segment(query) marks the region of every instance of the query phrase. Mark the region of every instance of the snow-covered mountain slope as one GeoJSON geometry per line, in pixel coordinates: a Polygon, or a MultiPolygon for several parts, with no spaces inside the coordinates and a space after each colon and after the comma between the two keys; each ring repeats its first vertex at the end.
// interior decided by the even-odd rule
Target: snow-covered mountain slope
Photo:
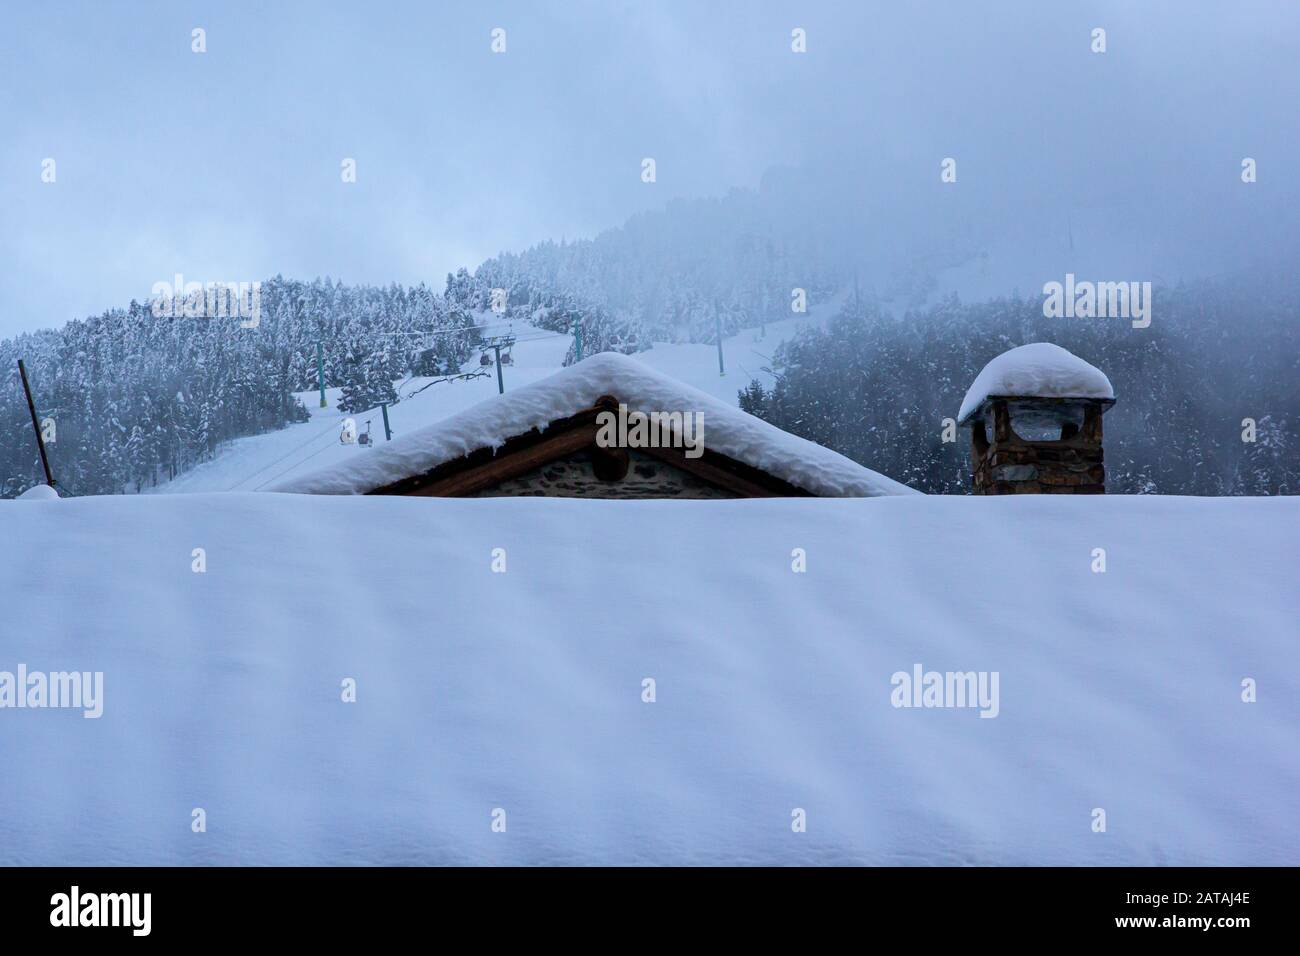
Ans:
{"type": "MultiPolygon", "coordinates": [[[[214,459],[147,491],[158,493],[259,490],[371,452],[367,447],[339,443],[342,421],[351,416],[363,432],[369,418],[371,435],[381,444],[385,438],[380,410],[348,416],[337,411],[339,389],[327,389],[328,408],[319,408],[319,392],[302,393],[301,397],[312,418],[306,423],[228,443],[214,459]]],[[[635,357],[645,364],[735,407],[738,392],[755,377],[770,387],[772,376],[762,371],[777,344],[810,324],[823,323],[837,313],[844,302],[842,296],[810,308],[807,314],[724,339],[725,375],[719,375],[716,346],[699,344],[659,344],[635,357]]],[[[494,370],[484,378],[435,384],[390,408],[390,423],[395,436],[437,422],[499,393],[494,370]]],[[[520,341],[513,349],[513,363],[502,370],[507,391],[546,378],[560,369],[571,338],[519,323],[513,328],[520,341]]],[[[400,388],[403,395],[410,395],[432,380],[416,377],[400,388]]],[[[468,372],[480,367],[475,363],[465,367],[468,372]]]]}
{"type": "Polygon", "coordinates": [[[1086,497],[806,499],[618,502],[528,498],[473,500],[214,494],[0,502],[0,572],[6,607],[0,671],[103,671],[102,717],[84,720],[79,710],[0,709],[0,864],[289,863],[791,863],[1294,864],[1300,861],[1300,650],[1294,625],[1300,617],[1300,500],[1086,497]],[[997,717],[985,720],[975,708],[895,708],[893,678],[922,669],[998,673],[997,717]],[[1257,681],[1258,702],[1242,702],[1244,679],[1257,681]],[[206,811],[206,833],[191,832],[193,809],[206,811]],[[806,573],[791,571],[794,548],[806,553],[806,573]],[[356,702],[340,700],[345,679],[356,680],[356,702]],[[807,832],[792,832],[793,811],[806,812],[807,832]],[[492,571],[495,548],[504,549],[505,574],[492,571]],[[195,549],[204,548],[206,572],[192,571],[195,549]],[[643,703],[644,680],[655,680],[655,702],[643,703]],[[491,829],[496,809],[505,810],[506,832],[491,829]]]}

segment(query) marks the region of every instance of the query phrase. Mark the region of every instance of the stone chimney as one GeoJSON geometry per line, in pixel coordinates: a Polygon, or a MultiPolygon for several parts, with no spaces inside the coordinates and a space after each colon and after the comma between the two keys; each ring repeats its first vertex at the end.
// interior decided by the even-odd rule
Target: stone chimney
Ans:
{"type": "Polygon", "coordinates": [[[974,494],[1102,494],[1106,490],[1102,441],[1102,416],[1115,401],[1110,383],[1104,373],[1056,345],[1037,343],[1010,350],[991,361],[976,379],[964,401],[957,422],[972,432],[972,478],[974,494]]]}

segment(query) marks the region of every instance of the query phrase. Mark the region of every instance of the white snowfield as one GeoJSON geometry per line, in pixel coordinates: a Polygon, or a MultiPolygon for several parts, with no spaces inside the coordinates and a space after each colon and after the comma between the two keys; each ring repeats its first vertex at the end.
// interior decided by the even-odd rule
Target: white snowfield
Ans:
{"type": "Polygon", "coordinates": [[[0,671],[103,671],[102,717],[86,720],[78,710],[0,708],[0,864],[1300,864],[1300,589],[1300,498],[1218,499],[1042,496],[626,502],[520,498],[471,500],[232,493],[0,502],[0,579],[6,587],[0,671]],[[985,720],[975,708],[894,708],[892,675],[923,669],[999,673],[998,716],[985,720]],[[793,549],[805,551],[807,572],[792,572],[793,549]],[[1245,679],[1257,682],[1257,702],[1242,701],[1245,679]],[[505,549],[506,573],[491,570],[496,548],[505,549]],[[1095,548],[1105,548],[1106,572],[1094,574],[1095,548]],[[191,831],[196,807],[205,811],[206,832],[191,831]],[[341,700],[346,679],[356,680],[356,702],[341,700]]]}
{"type": "Polygon", "coordinates": [[[272,486],[271,491],[323,494],[362,494],[407,477],[422,474],[436,466],[482,448],[498,448],[510,438],[590,408],[604,395],[615,396],[632,411],[697,413],[702,417],[704,447],[761,469],[820,497],[860,497],[920,494],[912,488],[870,470],[829,449],[793,435],[620,353],[595,354],[542,380],[489,399],[441,421],[379,445],[344,462],[272,486]]]}
{"type": "Polygon", "coordinates": [[[965,422],[989,396],[1004,396],[1065,397],[1111,399],[1115,397],[1112,385],[1104,373],[1060,346],[1049,343],[1032,343],[1009,350],[996,357],[983,368],[972,384],[962,403],[957,420],[959,424],[965,422]]]}

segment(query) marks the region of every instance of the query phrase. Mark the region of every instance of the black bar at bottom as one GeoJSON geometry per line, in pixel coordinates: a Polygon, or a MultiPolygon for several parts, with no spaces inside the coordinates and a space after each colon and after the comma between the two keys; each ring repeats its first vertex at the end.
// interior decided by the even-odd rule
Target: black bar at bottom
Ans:
{"type": "Polygon", "coordinates": [[[564,924],[566,936],[625,928],[631,938],[704,924],[737,937],[789,930],[815,923],[818,933],[836,928],[884,940],[892,933],[921,934],[925,940],[1003,941],[1090,937],[1185,940],[1195,936],[1220,943],[1267,938],[1283,933],[1294,914],[1286,904],[1296,871],[1284,868],[934,869],[655,869],[123,868],[0,869],[0,920],[7,942],[36,935],[53,942],[72,933],[84,944],[115,937],[204,942],[285,939],[336,944],[344,940],[400,939],[414,932],[478,930],[491,934],[564,924]]]}

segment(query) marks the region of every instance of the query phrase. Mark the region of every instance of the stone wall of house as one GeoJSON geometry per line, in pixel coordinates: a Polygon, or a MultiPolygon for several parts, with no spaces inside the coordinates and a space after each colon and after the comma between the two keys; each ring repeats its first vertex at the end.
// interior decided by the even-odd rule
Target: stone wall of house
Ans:
{"type": "Polygon", "coordinates": [[[594,474],[589,453],[585,451],[552,462],[490,488],[476,493],[472,497],[541,496],[558,497],[630,499],[663,498],[704,499],[735,498],[736,494],[705,481],[686,471],[631,448],[629,471],[620,481],[603,481],[594,474]]]}

